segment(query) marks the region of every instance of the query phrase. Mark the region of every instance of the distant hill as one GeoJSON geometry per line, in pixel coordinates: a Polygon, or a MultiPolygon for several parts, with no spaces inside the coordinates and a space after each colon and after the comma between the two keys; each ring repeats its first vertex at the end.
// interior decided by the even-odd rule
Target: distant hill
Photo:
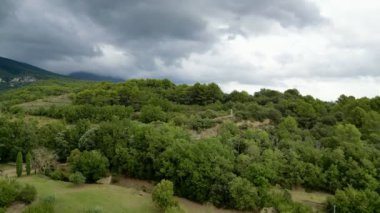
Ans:
{"type": "Polygon", "coordinates": [[[83,71],[77,71],[79,72],[74,72],[68,75],[69,77],[82,80],[100,81],[105,81],[118,82],[122,82],[126,80],[124,79],[115,77],[100,75],[87,72],[83,71]]]}
{"type": "Polygon", "coordinates": [[[32,65],[2,57],[0,57],[0,89],[8,88],[11,87],[15,87],[40,80],[56,78],[64,78],[64,76],[54,73],[32,65]]]}

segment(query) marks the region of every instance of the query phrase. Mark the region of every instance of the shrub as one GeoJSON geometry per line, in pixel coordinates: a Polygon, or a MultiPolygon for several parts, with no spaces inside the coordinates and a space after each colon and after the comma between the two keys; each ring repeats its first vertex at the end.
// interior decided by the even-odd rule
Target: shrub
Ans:
{"type": "Polygon", "coordinates": [[[22,163],[23,165],[23,160],[22,153],[20,152],[18,152],[16,162],[16,172],[18,177],[20,177],[22,174],[23,167],[22,163]]]}
{"type": "Polygon", "coordinates": [[[51,179],[56,180],[64,180],[65,178],[64,173],[63,175],[62,171],[58,170],[55,170],[51,172],[50,171],[48,175],[51,179]]]}
{"type": "Polygon", "coordinates": [[[8,206],[14,202],[17,201],[25,202],[26,203],[30,203],[35,199],[36,195],[36,190],[33,186],[29,185],[22,186],[14,180],[8,180],[2,179],[4,180],[0,180],[0,207],[4,207],[8,206]]]}
{"type": "Polygon", "coordinates": [[[49,196],[45,196],[42,200],[44,203],[53,204],[55,203],[56,199],[54,195],[47,195],[49,196]]]}
{"type": "Polygon", "coordinates": [[[164,209],[165,210],[169,208],[170,207],[176,206],[178,205],[174,199],[174,193],[173,184],[171,181],[167,180],[163,180],[158,184],[156,185],[153,191],[152,195],[152,199],[155,204],[160,208],[164,209]]]}
{"type": "Polygon", "coordinates": [[[86,210],[85,212],[88,213],[99,213],[103,212],[101,207],[99,207],[95,206],[97,207],[93,207],[91,208],[86,210]]]}
{"type": "Polygon", "coordinates": [[[235,177],[229,184],[229,189],[231,197],[233,207],[238,209],[241,210],[253,210],[257,208],[257,203],[259,200],[257,190],[253,185],[253,184],[246,179],[239,177],[235,177]]]}
{"type": "Polygon", "coordinates": [[[101,178],[106,176],[108,172],[109,163],[108,159],[104,156],[98,151],[92,150],[94,151],[85,151],[82,153],[78,150],[73,150],[68,160],[71,166],[73,172],[81,172],[86,179],[86,181],[90,183],[94,183],[95,182],[101,178]]]}
{"type": "Polygon", "coordinates": [[[291,196],[288,191],[283,191],[281,192],[274,192],[270,193],[270,204],[267,206],[272,206],[279,212],[289,212],[302,213],[306,213],[313,212],[313,211],[310,207],[303,204],[292,201],[291,196]]]}
{"type": "Polygon", "coordinates": [[[36,204],[29,207],[22,212],[24,213],[54,213],[54,209],[55,197],[51,195],[42,199],[41,201],[36,204]]]}
{"type": "Polygon", "coordinates": [[[86,180],[86,179],[81,172],[76,172],[72,174],[69,177],[69,181],[77,185],[82,184],[84,184],[86,180]]]}
{"type": "Polygon", "coordinates": [[[26,174],[29,175],[30,175],[31,171],[31,155],[29,151],[26,156],[26,174]]]}
{"type": "Polygon", "coordinates": [[[149,123],[155,121],[166,121],[166,115],[165,113],[160,106],[147,105],[142,107],[140,116],[140,120],[145,123],[149,123]]]}
{"type": "Polygon", "coordinates": [[[17,199],[20,201],[21,201],[28,204],[35,200],[37,193],[36,188],[28,184],[26,184],[22,189],[19,194],[17,199]]]}
{"type": "Polygon", "coordinates": [[[350,187],[343,190],[337,190],[335,196],[328,199],[328,203],[327,208],[328,212],[332,212],[335,205],[336,212],[347,213],[352,212],[361,213],[365,213],[376,212],[380,207],[380,197],[378,193],[374,191],[366,190],[362,191],[354,189],[350,187]]]}
{"type": "Polygon", "coordinates": [[[207,118],[194,117],[191,121],[190,126],[191,124],[191,128],[198,131],[211,128],[212,127],[216,126],[217,122],[211,119],[207,118]]]}
{"type": "Polygon", "coordinates": [[[0,207],[5,207],[10,205],[11,203],[15,201],[18,195],[18,193],[21,187],[19,184],[12,180],[0,180],[0,207]]]}

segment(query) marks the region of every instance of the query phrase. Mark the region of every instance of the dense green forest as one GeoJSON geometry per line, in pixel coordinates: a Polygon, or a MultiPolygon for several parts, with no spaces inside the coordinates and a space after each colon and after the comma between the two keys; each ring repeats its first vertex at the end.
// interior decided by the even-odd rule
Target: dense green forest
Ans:
{"type": "Polygon", "coordinates": [[[71,169],[67,172],[54,164],[39,164],[33,168],[53,178],[67,181],[74,178],[91,183],[109,174],[118,174],[141,179],[159,181],[165,179],[171,181],[175,194],[201,203],[211,203],[219,207],[255,211],[271,206],[280,212],[311,212],[311,207],[291,201],[287,189],[302,187],[308,190],[322,191],[336,195],[329,198],[325,207],[325,212],[333,212],[334,207],[338,212],[380,212],[380,97],[359,99],[342,95],[336,102],[325,102],[309,96],[302,96],[295,88],[282,92],[264,89],[254,94],[235,91],[229,94],[223,93],[217,84],[177,85],[168,80],[132,80],[122,83],[96,83],[81,81],[55,80],[42,81],[0,93],[0,162],[15,161],[19,151],[25,156],[31,152],[33,157],[46,156],[48,163],[55,159],[60,163],[68,163],[71,169]],[[59,97],[66,100],[52,103],[48,101],[52,97],[59,97]],[[41,100],[47,100],[46,104],[33,104],[41,100]],[[42,122],[38,119],[27,118],[43,118],[42,122]]]}

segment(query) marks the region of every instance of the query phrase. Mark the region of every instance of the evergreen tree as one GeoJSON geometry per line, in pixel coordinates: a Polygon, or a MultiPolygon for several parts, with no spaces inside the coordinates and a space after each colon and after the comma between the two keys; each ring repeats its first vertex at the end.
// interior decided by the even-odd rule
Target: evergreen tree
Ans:
{"type": "Polygon", "coordinates": [[[22,153],[20,152],[18,152],[16,162],[16,172],[18,177],[20,177],[22,174],[23,165],[21,164],[23,164],[23,160],[22,153]]]}
{"type": "Polygon", "coordinates": [[[26,156],[26,174],[29,175],[30,175],[31,169],[31,155],[29,151],[26,156]]]}

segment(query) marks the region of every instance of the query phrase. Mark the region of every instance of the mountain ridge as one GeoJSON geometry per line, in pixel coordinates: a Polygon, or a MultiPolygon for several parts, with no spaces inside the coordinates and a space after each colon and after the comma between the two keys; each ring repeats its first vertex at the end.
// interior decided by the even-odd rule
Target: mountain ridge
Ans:
{"type": "Polygon", "coordinates": [[[27,63],[18,61],[0,56],[0,89],[16,87],[41,80],[51,79],[56,78],[66,78],[66,76],[61,75],[41,68],[27,63]]]}

